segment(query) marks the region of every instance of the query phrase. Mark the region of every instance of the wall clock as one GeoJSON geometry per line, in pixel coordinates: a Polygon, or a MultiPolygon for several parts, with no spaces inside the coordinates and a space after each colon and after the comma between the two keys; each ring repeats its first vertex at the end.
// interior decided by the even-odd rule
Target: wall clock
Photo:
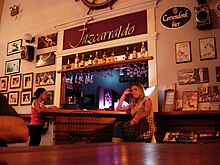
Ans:
{"type": "MultiPolygon", "coordinates": [[[[113,3],[114,3],[118,0],[99,0],[97,3],[97,0],[81,0],[85,6],[87,6],[89,9],[90,10],[86,13],[89,14],[92,9],[100,9],[108,7],[110,7],[111,10],[112,8],[113,3]]],[[[80,0],[76,0],[74,1],[78,1],[80,0]]]]}

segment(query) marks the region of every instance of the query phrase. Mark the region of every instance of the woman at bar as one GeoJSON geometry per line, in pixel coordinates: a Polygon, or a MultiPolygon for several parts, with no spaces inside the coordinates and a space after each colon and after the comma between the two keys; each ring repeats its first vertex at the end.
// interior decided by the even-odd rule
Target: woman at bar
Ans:
{"type": "MultiPolygon", "coordinates": [[[[46,90],[45,88],[39,88],[35,91],[34,95],[36,96],[33,99],[32,97],[31,115],[31,119],[29,127],[29,133],[30,137],[29,146],[39,146],[41,141],[41,137],[42,135],[43,129],[45,122],[41,115],[42,109],[47,109],[47,108],[43,103],[43,101],[45,101],[47,97],[46,90]]],[[[52,107],[47,107],[50,108],[55,108],[55,106],[50,106],[52,107]]]]}
{"type": "Polygon", "coordinates": [[[147,96],[145,96],[144,91],[143,85],[139,83],[134,83],[128,88],[124,91],[119,101],[118,105],[116,109],[118,111],[130,111],[131,115],[131,117],[129,117],[126,119],[122,121],[118,121],[116,122],[114,127],[113,134],[112,142],[122,142],[126,140],[126,135],[124,131],[123,126],[125,123],[125,122],[129,121],[130,125],[140,124],[140,122],[139,121],[145,118],[151,114],[151,111],[152,103],[149,97],[147,96]],[[123,107],[122,105],[127,95],[130,95],[131,97],[130,104],[127,104],[129,105],[123,107]]]}

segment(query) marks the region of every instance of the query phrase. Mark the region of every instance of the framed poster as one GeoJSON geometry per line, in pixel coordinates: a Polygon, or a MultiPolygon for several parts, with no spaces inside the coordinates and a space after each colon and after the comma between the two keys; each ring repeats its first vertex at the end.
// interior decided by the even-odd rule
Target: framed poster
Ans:
{"type": "Polygon", "coordinates": [[[175,44],[175,51],[176,63],[192,62],[190,61],[192,61],[191,52],[191,43],[190,41],[186,41],[184,42],[180,42],[175,44]]]}
{"type": "Polygon", "coordinates": [[[21,102],[20,100],[20,105],[31,105],[32,91],[21,91],[21,100],[20,98],[21,102]]]}
{"type": "Polygon", "coordinates": [[[17,74],[15,75],[11,75],[10,84],[10,89],[19,88],[21,87],[21,74],[17,74]]]}
{"type": "Polygon", "coordinates": [[[50,52],[48,53],[37,55],[36,56],[36,67],[38,67],[36,68],[50,65],[54,65],[55,63],[55,54],[54,52],[50,52]]]}
{"type": "Polygon", "coordinates": [[[19,91],[15,91],[13,92],[9,92],[8,95],[9,93],[8,98],[8,104],[13,106],[14,105],[18,105],[19,97],[19,91]]]}
{"type": "Polygon", "coordinates": [[[175,110],[176,104],[176,94],[175,90],[165,90],[164,94],[163,107],[163,112],[171,111],[175,110]]]}
{"type": "Polygon", "coordinates": [[[19,39],[8,43],[7,46],[7,54],[8,56],[14,54],[21,52],[20,51],[20,49],[22,45],[22,39],[19,39]]]}
{"type": "Polygon", "coordinates": [[[47,48],[49,47],[56,46],[57,44],[57,33],[53,33],[48,35],[42,36],[41,35],[38,39],[38,42],[37,49],[47,48]]]}
{"type": "Polygon", "coordinates": [[[47,97],[45,101],[44,102],[45,105],[53,105],[54,95],[54,91],[50,90],[49,91],[48,90],[46,94],[47,96],[47,97]]]}
{"type": "Polygon", "coordinates": [[[23,80],[22,85],[22,89],[24,90],[28,90],[33,88],[33,73],[32,72],[30,73],[23,74],[23,77],[22,82],[23,80]]]}
{"type": "Polygon", "coordinates": [[[50,85],[54,85],[55,83],[55,71],[48,71],[50,72],[46,72],[36,73],[35,85],[38,86],[50,85]]]}
{"type": "Polygon", "coordinates": [[[0,77],[0,91],[7,91],[8,89],[8,76],[2,76],[4,77],[0,77]]]}
{"type": "Polygon", "coordinates": [[[199,39],[199,44],[200,56],[200,60],[215,59],[217,58],[216,49],[215,41],[215,37],[210,37],[208,38],[203,38],[199,39]]]}
{"type": "Polygon", "coordinates": [[[5,74],[7,75],[8,74],[19,73],[20,71],[20,63],[21,59],[15,59],[7,61],[6,60],[5,67],[5,74]]]}
{"type": "Polygon", "coordinates": [[[182,101],[183,99],[182,104],[183,108],[181,109],[184,111],[197,110],[198,108],[198,92],[196,91],[183,91],[183,96],[182,101]]]}

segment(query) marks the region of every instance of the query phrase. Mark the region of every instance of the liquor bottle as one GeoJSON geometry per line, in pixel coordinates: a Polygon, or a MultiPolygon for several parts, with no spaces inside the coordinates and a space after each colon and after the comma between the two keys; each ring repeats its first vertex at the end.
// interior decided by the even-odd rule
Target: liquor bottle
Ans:
{"type": "Polygon", "coordinates": [[[70,59],[68,59],[66,67],[66,69],[70,69],[71,67],[70,63],[70,59]]]}
{"type": "Polygon", "coordinates": [[[128,60],[130,55],[129,51],[129,47],[127,47],[126,50],[125,56],[125,60],[128,60]]]}
{"type": "Polygon", "coordinates": [[[74,61],[75,65],[75,69],[77,67],[79,67],[79,61],[78,54],[76,54],[75,63],[74,61]]]}
{"type": "Polygon", "coordinates": [[[94,60],[93,59],[93,64],[96,64],[94,65],[98,64],[99,61],[98,56],[98,51],[96,51],[96,54],[94,60]]]}
{"type": "Polygon", "coordinates": [[[80,62],[80,67],[85,66],[84,55],[85,54],[82,54],[82,58],[80,62]]]}
{"type": "Polygon", "coordinates": [[[114,51],[112,51],[111,54],[110,58],[110,62],[114,62],[115,60],[114,56],[115,57],[114,51]]]}
{"type": "Polygon", "coordinates": [[[90,54],[88,61],[88,65],[92,65],[93,63],[92,59],[92,55],[90,54]]]}
{"type": "Polygon", "coordinates": [[[102,57],[102,63],[106,63],[107,61],[107,56],[105,51],[104,50],[102,57]]]}
{"type": "Polygon", "coordinates": [[[142,42],[141,50],[140,55],[141,59],[142,57],[146,57],[147,56],[146,51],[146,49],[144,45],[144,42],[142,42]]]}
{"type": "Polygon", "coordinates": [[[137,54],[136,47],[134,47],[133,50],[132,55],[134,60],[135,59],[137,58],[137,54]]]}

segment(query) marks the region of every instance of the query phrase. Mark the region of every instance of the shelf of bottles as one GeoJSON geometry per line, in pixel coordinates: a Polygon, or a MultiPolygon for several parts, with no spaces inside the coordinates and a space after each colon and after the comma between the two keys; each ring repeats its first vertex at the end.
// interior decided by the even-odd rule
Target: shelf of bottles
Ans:
{"type": "Polygon", "coordinates": [[[125,48],[125,47],[118,47],[113,49],[103,50],[98,50],[94,52],[90,52],[72,55],[63,57],[62,71],[61,69],[56,72],[60,73],[73,72],[92,72],[113,69],[119,69],[128,66],[137,65],[142,66],[144,61],[152,60],[154,58],[151,56],[149,56],[145,46],[146,44],[147,46],[146,42],[142,42],[141,44],[139,43],[126,46],[126,49],[124,52],[120,51],[121,50],[125,48]]]}

